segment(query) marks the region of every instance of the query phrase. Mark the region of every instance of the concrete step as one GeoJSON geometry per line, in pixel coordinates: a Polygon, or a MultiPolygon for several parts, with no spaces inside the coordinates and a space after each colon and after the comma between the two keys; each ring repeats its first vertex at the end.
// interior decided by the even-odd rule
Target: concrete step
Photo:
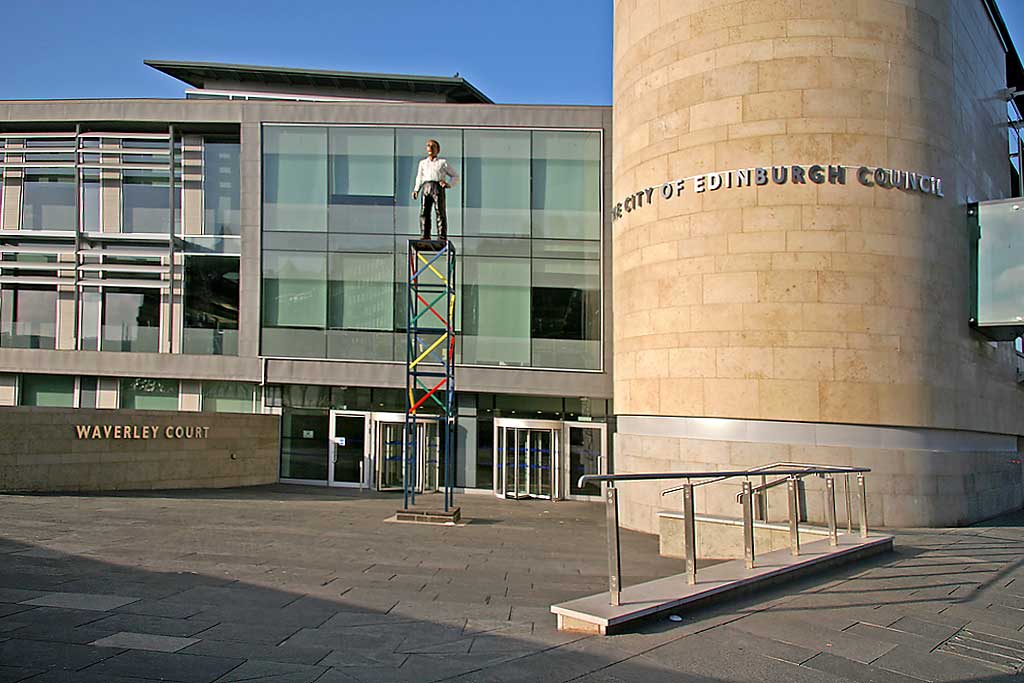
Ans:
{"type": "Polygon", "coordinates": [[[685,573],[622,588],[620,605],[610,606],[608,593],[604,592],[554,605],[550,609],[556,616],[559,630],[587,633],[608,634],[624,630],[632,623],[661,613],[693,610],[711,602],[751,592],[805,574],[892,550],[893,536],[872,534],[865,540],[856,534],[840,534],[838,546],[830,546],[827,538],[803,545],[800,556],[794,557],[788,549],[774,551],[757,557],[755,569],[747,569],[743,560],[733,560],[699,570],[696,585],[688,585],[685,573]]]}

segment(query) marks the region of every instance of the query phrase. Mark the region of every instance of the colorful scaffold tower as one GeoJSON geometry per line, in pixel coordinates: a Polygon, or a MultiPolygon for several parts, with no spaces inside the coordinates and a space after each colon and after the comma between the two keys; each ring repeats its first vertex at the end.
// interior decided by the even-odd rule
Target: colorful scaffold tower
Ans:
{"type": "Polygon", "coordinates": [[[444,512],[454,508],[454,486],[456,443],[455,366],[456,254],[452,241],[410,239],[408,248],[406,414],[404,440],[405,444],[403,474],[404,508],[415,505],[417,489],[432,488],[424,483],[433,479],[432,470],[443,480],[444,512]],[[437,424],[438,447],[435,453],[428,443],[418,444],[419,439],[427,439],[427,430],[418,426],[434,420],[437,424]]]}

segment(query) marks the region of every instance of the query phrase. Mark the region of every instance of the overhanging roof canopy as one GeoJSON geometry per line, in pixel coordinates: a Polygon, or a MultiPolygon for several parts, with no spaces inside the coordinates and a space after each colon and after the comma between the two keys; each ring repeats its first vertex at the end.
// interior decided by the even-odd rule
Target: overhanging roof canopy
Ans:
{"type": "Polygon", "coordinates": [[[306,87],[344,91],[358,90],[416,94],[441,94],[450,103],[494,103],[489,98],[460,76],[447,77],[389,74],[300,69],[277,67],[200,62],[145,60],[145,64],[196,88],[205,88],[207,83],[220,82],[252,83],[267,86],[281,86],[284,92],[287,88],[306,87]]]}

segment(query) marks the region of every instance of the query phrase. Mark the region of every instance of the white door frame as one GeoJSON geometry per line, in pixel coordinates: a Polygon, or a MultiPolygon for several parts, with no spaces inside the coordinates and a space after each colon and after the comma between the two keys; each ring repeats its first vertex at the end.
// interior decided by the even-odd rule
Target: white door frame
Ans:
{"type": "Polygon", "coordinates": [[[331,410],[329,414],[329,443],[328,474],[328,486],[343,488],[367,488],[369,484],[369,473],[374,471],[372,466],[371,419],[372,414],[364,411],[331,410]],[[363,418],[364,439],[363,446],[363,456],[360,466],[359,482],[335,482],[334,477],[335,465],[337,454],[336,416],[363,418]]]}

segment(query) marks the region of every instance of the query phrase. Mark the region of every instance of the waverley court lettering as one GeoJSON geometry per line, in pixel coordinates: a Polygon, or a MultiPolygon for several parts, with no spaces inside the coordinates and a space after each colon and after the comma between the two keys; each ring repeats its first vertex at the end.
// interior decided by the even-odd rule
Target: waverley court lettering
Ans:
{"type": "Polygon", "coordinates": [[[77,439],[83,439],[146,440],[159,438],[170,439],[208,439],[209,426],[171,426],[162,427],[158,425],[80,425],[75,425],[77,439]]]}

